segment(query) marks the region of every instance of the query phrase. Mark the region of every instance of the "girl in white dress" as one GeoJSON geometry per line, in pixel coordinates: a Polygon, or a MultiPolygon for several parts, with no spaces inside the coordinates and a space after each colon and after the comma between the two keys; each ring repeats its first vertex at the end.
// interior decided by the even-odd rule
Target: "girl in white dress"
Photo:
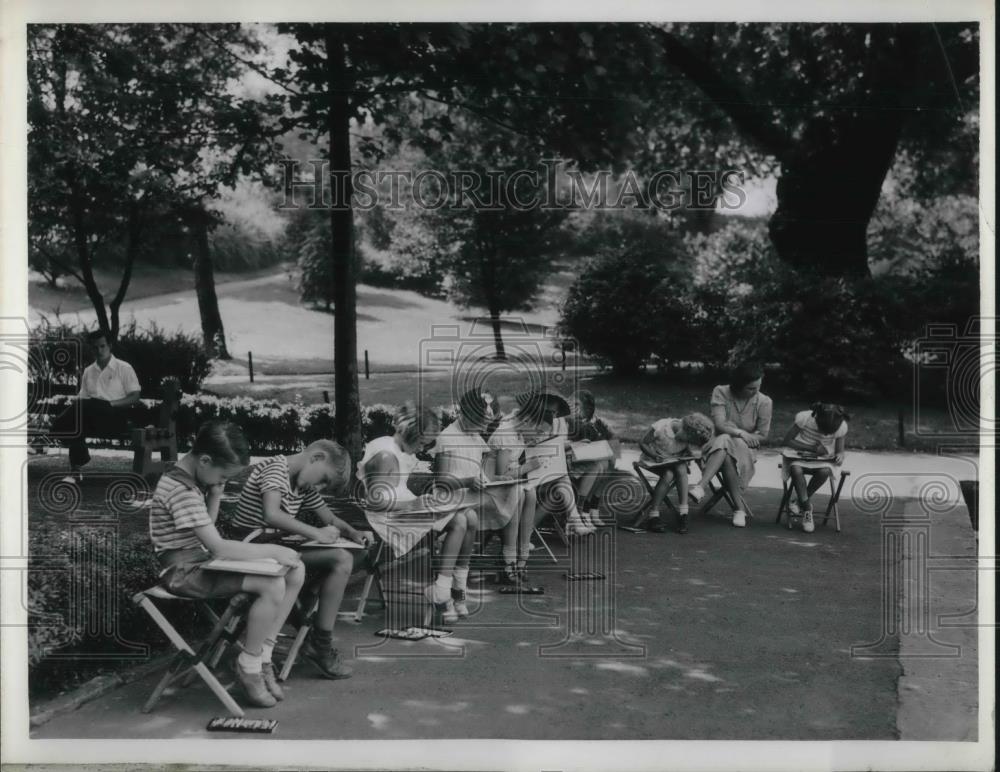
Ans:
{"type": "Polygon", "coordinates": [[[435,582],[425,588],[425,595],[441,612],[444,623],[453,624],[461,616],[468,616],[464,592],[470,558],[474,542],[474,529],[468,528],[468,511],[451,511],[435,518],[401,520],[393,517],[393,509],[415,500],[417,496],[407,487],[407,481],[418,462],[415,454],[434,445],[440,431],[440,420],[431,410],[417,408],[411,401],[400,409],[395,418],[395,434],[374,439],[367,443],[364,456],[357,464],[357,477],[366,487],[366,517],[370,525],[390,546],[397,556],[406,553],[430,530],[446,532],[435,582]]]}
{"type": "Polygon", "coordinates": [[[808,410],[799,412],[786,433],[782,443],[786,448],[782,458],[782,469],[783,479],[791,478],[798,501],[789,500],[789,510],[795,518],[801,516],[803,530],[808,533],[814,532],[813,510],[810,501],[812,495],[834,474],[838,472],[845,458],[845,440],[848,429],[849,416],[841,405],[816,402],[808,410]],[[806,474],[812,478],[807,485],[806,474]]]}

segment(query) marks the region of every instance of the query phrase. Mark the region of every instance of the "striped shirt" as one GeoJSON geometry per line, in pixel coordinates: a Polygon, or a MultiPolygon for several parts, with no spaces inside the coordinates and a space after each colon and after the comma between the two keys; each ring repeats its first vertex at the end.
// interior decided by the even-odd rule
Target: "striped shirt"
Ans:
{"type": "Polygon", "coordinates": [[[204,495],[193,478],[182,468],[175,465],[162,475],[154,492],[150,510],[149,531],[154,550],[158,554],[171,550],[198,548],[205,549],[193,529],[213,524],[213,519],[209,516],[204,495]]]}
{"type": "Polygon", "coordinates": [[[293,517],[297,517],[301,510],[318,510],[324,506],[325,502],[320,493],[311,487],[304,490],[292,490],[287,458],[283,454],[265,460],[253,467],[249,476],[241,491],[236,513],[231,522],[237,528],[253,529],[268,527],[264,516],[263,495],[266,491],[277,490],[281,495],[280,510],[293,517]]]}
{"type": "Polygon", "coordinates": [[[798,429],[797,440],[811,445],[821,443],[826,450],[827,455],[833,455],[835,451],[835,440],[845,436],[848,430],[847,421],[843,421],[835,433],[829,435],[823,434],[819,431],[815,418],[809,409],[796,414],[794,423],[798,429]]]}

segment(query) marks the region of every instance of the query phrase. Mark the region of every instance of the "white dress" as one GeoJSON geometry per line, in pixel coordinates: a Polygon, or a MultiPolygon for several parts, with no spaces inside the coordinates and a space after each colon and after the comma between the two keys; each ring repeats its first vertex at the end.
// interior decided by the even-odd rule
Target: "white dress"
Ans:
{"type": "MultiPolygon", "coordinates": [[[[846,435],[848,430],[847,421],[843,421],[837,431],[830,435],[825,435],[820,432],[811,411],[807,410],[796,414],[794,422],[798,430],[797,439],[803,442],[813,444],[819,443],[823,445],[827,455],[833,456],[835,452],[835,443],[837,439],[846,435]]],[[[794,451],[790,449],[784,449],[782,456],[782,479],[787,480],[790,476],[790,470],[793,465],[808,470],[826,469],[835,475],[840,473],[841,467],[830,461],[797,458],[794,451]]]]}
{"type": "Polygon", "coordinates": [[[406,486],[407,479],[419,462],[415,455],[404,452],[397,444],[393,435],[372,439],[366,444],[364,457],[357,463],[357,478],[366,485],[366,499],[372,504],[378,505],[377,509],[364,508],[367,522],[391,548],[396,556],[404,555],[417,544],[430,530],[441,531],[456,514],[452,511],[438,517],[431,515],[422,519],[406,518],[405,522],[394,516],[392,507],[413,502],[418,498],[406,486]],[[377,480],[369,486],[366,480],[365,467],[380,452],[390,453],[397,461],[399,471],[395,480],[377,480]]]}

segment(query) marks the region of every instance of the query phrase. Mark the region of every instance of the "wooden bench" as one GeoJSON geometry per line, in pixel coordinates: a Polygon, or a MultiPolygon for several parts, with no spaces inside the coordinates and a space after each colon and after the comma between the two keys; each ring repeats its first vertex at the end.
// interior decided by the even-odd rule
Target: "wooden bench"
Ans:
{"type": "MultiPolygon", "coordinates": [[[[145,477],[162,473],[166,463],[177,460],[177,442],[176,419],[181,397],[179,381],[168,377],[161,386],[161,398],[154,409],[158,409],[157,424],[144,427],[131,426],[124,435],[110,434],[94,437],[103,440],[115,440],[129,443],[133,451],[132,471],[145,477]],[[154,460],[153,453],[159,453],[159,460],[154,460]]],[[[50,397],[76,395],[79,391],[78,385],[70,383],[29,383],[28,395],[42,393],[50,397]]],[[[29,427],[61,412],[66,406],[64,402],[52,403],[45,400],[29,405],[29,427]]],[[[37,430],[29,428],[29,434],[40,434],[37,430]]]]}

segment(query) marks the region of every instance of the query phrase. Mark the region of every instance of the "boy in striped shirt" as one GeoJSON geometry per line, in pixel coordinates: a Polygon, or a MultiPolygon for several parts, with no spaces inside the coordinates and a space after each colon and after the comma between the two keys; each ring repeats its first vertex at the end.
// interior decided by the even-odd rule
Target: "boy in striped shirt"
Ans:
{"type": "MultiPolygon", "coordinates": [[[[251,542],[276,542],[293,533],[313,541],[332,543],[342,537],[363,544],[363,535],[332,512],[320,494],[323,489],[344,487],[350,476],[350,457],[343,447],[331,440],[318,440],[296,455],[271,457],[254,467],[242,489],[232,524],[233,536],[251,542]],[[317,528],[299,520],[299,514],[311,510],[324,525],[317,528]]],[[[308,548],[299,553],[306,566],[306,586],[317,587],[319,602],[314,624],[300,653],[315,665],[325,677],[332,679],[348,678],[352,674],[333,645],[333,628],[353,566],[352,552],[341,548],[308,548]]]]}
{"type": "Polygon", "coordinates": [[[277,636],[304,582],[304,568],[296,552],[280,545],[246,544],[222,538],[215,526],[223,487],[226,480],[244,469],[249,459],[248,445],[238,425],[221,421],[212,421],[201,425],[191,451],[160,478],[153,495],[150,512],[149,533],[160,566],[159,583],[170,592],[186,598],[229,598],[243,591],[256,597],[248,613],[243,649],[235,663],[237,677],[252,705],[269,708],[283,697],[271,664],[271,654],[277,636]],[[290,568],[283,577],[277,577],[205,570],[204,563],[214,557],[237,559],[273,559],[290,568]]]}

